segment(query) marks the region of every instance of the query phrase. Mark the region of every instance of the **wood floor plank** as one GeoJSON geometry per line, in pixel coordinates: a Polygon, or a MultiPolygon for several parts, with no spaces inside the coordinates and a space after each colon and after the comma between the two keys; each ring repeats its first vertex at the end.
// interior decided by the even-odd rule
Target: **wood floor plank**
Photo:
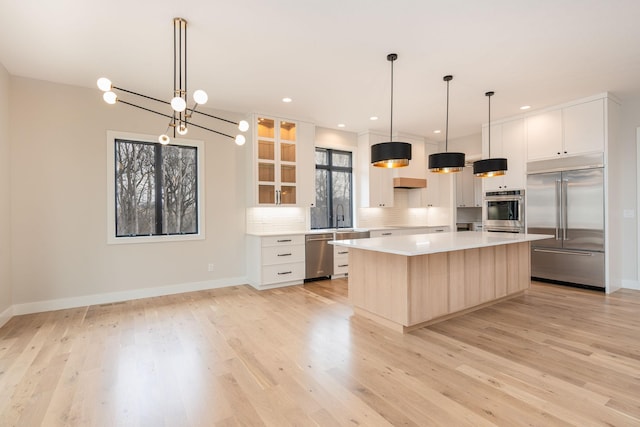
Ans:
{"type": "MultiPolygon", "coordinates": [[[[458,426],[583,425],[640,426],[640,291],[625,290],[610,294],[536,283],[521,296],[402,335],[352,314],[346,278],[266,291],[240,286],[15,317],[0,328],[0,425],[5,426],[308,426],[454,425],[458,426]]],[[[497,294],[507,281],[495,285],[497,294]]]]}

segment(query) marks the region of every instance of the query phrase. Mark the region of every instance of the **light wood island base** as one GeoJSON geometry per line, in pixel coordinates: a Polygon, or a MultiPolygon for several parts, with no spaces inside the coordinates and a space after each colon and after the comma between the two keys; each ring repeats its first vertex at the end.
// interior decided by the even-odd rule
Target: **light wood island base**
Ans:
{"type": "Polygon", "coordinates": [[[523,293],[530,285],[530,242],[522,242],[501,245],[413,256],[408,256],[362,249],[351,248],[350,253],[348,285],[350,302],[356,315],[365,317],[392,329],[403,333],[474,310],[523,293]]]}

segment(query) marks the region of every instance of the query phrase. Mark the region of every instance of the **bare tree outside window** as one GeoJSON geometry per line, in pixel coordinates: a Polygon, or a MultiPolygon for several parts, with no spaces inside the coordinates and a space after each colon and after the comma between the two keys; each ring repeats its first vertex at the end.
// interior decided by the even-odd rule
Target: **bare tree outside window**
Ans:
{"type": "Polygon", "coordinates": [[[116,237],[128,237],[158,235],[193,234],[198,232],[198,219],[197,198],[198,192],[197,147],[170,145],[128,140],[115,139],[115,183],[116,237]]]}

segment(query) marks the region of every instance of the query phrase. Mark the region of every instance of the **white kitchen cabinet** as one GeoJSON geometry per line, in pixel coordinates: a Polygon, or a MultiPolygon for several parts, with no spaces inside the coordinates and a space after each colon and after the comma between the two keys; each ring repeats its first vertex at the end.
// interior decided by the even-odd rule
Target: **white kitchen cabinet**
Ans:
{"type": "Polygon", "coordinates": [[[527,161],[531,161],[593,153],[603,152],[605,143],[605,126],[604,99],[596,99],[526,117],[527,161]]]}
{"type": "MultiPolygon", "coordinates": [[[[427,172],[427,188],[423,192],[424,203],[423,203],[422,207],[434,207],[441,206],[440,199],[441,188],[443,178],[442,174],[427,172]]],[[[425,143],[426,170],[428,170],[428,159],[429,155],[439,152],[437,144],[425,143]]]]}
{"type": "Polygon", "coordinates": [[[462,172],[456,173],[455,177],[456,181],[456,207],[482,207],[482,183],[480,178],[476,178],[473,174],[473,169],[471,165],[465,166],[462,172]]]}
{"type": "Polygon", "coordinates": [[[298,235],[258,236],[247,235],[247,275],[249,284],[257,289],[266,289],[303,283],[305,272],[305,235],[298,235]]]}
{"type": "MultiPolygon", "coordinates": [[[[525,161],[525,130],[524,119],[520,118],[491,126],[491,158],[506,158],[508,169],[504,176],[485,178],[481,179],[484,191],[497,191],[509,189],[524,189],[526,180],[525,161]]],[[[482,138],[483,142],[483,158],[489,158],[488,141],[488,128],[484,125],[482,138]]]]}
{"type": "Polygon", "coordinates": [[[335,245],[333,247],[333,264],[334,268],[332,278],[338,276],[344,276],[348,274],[349,258],[349,248],[335,245]]]}
{"type": "Polygon", "coordinates": [[[255,115],[254,120],[251,155],[252,173],[250,197],[251,205],[260,206],[311,206],[315,203],[314,180],[312,173],[314,169],[314,135],[315,127],[311,124],[279,118],[255,115]]]}
{"type": "Polygon", "coordinates": [[[393,169],[375,167],[370,164],[370,149],[371,145],[381,142],[389,141],[387,136],[370,132],[366,132],[358,135],[358,162],[359,168],[358,175],[359,181],[360,207],[393,207],[394,198],[393,189],[393,169]]]}
{"type": "Polygon", "coordinates": [[[528,161],[547,158],[556,157],[562,154],[562,110],[555,110],[533,115],[526,118],[527,152],[527,157],[528,161]]]}
{"type": "Polygon", "coordinates": [[[604,121],[604,99],[598,99],[596,100],[571,106],[563,109],[564,152],[569,155],[584,154],[604,151],[605,132],[604,121]]]}

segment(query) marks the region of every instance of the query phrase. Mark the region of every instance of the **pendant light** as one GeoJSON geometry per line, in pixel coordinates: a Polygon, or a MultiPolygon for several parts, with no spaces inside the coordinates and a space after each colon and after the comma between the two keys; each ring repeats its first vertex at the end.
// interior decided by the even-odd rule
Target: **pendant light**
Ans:
{"type": "Polygon", "coordinates": [[[477,161],[473,163],[473,172],[475,176],[483,178],[488,177],[500,176],[505,174],[507,170],[507,158],[491,158],[491,130],[490,126],[491,122],[491,98],[494,94],[493,90],[485,93],[488,98],[489,111],[488,124],[488,154],[489,158],[477,161]]]}
{"type": "Polygon", "coordinates": [[[429,156],[428,167],[431,172],[438,173],[449,173],[462,171],[465,165],[465,154],[457,152],[448,152],[448,133],[449,111],[449,83],[454,77],[450,75],[447,75],[442,78],[447,84],[446,122],[445,139],[445,152],[432,154],[429,156]]]}
{"type": "Polygon", "coordinates": [[[393,62],[397,59],[398,55],[393,53],[387,55],[387,60],[391,62],[391,109],[390,132],[390,137],[389,142],[378,143],[371,146],[371,162],[374,167],[395,168],[408,166],[411,159],[411,144],[404,142],[393,142],[393,62]]]}

